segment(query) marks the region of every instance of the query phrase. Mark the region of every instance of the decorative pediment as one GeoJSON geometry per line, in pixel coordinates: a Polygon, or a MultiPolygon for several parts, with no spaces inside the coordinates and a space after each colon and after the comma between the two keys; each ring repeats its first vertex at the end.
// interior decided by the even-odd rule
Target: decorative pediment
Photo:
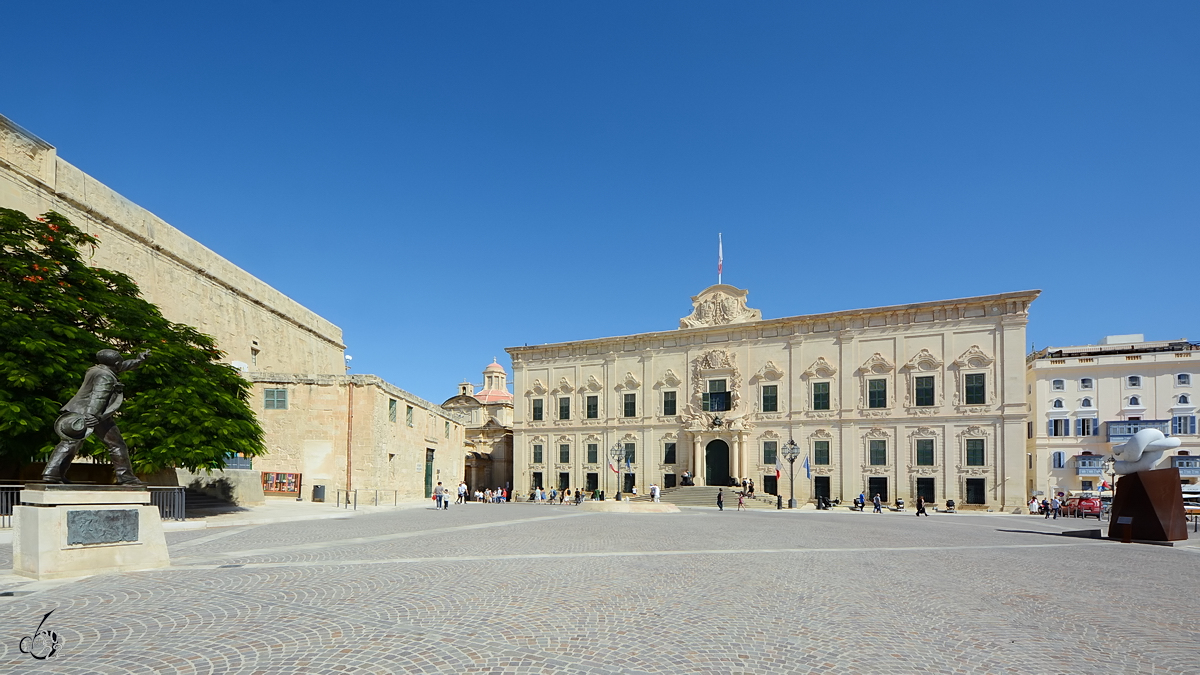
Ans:
{"type": "Polygon", "coordinates": [[[754,376],[754,381],[768,380],[773,381],[778,380],[784,376],[784,372],[775,365],[772,361],[768,361],[754,376]]]}
{"type": "Polygon", "coordinates": [[[526,393],[528,395],[541,395],[546,394],[547,390],[542,382],[538,379],[535,378],[530,388],[526,393]]]}
{"type": "Polygon", "coordinates": [[[823,357],[819,357],[804,371],[803,375],[807,377],[819,377],[826,378],[831,377],[836,374],[837,368],[831,364],[823,357]]]}
{"type": "Polygon", "coordinates": [[[884,439],[890,437],[890,434],[885,430],[878,427],[874,427],[864,434],[864,438],[884,439]]]}
{"type": "Polygon", "coordinates": [[[690,315],[680,320],[680,329],[737,324],[762,320],[761,310],[747,308],[746,301],[748,291],[724,284],[719,284],[707,288],[698,295],[691,298],[693,310],[690,315]]]}
{"type": "Polygon", "coordinates": [[[634,376],[632,372],[627,372],[620,382],[616,386],[617,389],[637,389],[641,384],[639,380],[634,376]]]}
{"type": "Polygon", "coordinates": [[[558,383],[557,390],[563,393],[570,393],[574,389],[566,378],[567,377],[562,377],[558,383]]]}
{"type": "Polygon", "coordinates": [[[777,440],[781,438],[780,434],[779,434],[773,430],[768,430],[759,436],[762,440],[777,440]]]}
{"type": "Polygon", "coordinates": [[[859,372],[863,374],[883,374],[893,371],[896,366],[880,353],[876,352],[859,368],[859,372]]]}
{"type": "Polygon", "coordinates": [[[902,367],[907,370],[924,371],[933,371],[941,368],[944,363],[926,349],[922,349],[902,367]]]}
{"type": "Polygon", "coordinates": [[[706,370],[729,369],[734,368],[733,358],[731,354],[725,350],[719,349],[706,352],[697,359],[697,366],[702,370],[706,370]]]}
{"type": "Polygon", "coordinates": [[[816,429],[810,436],[811,439],[822,440],[831,440],[833,437],[831,433],[825,429],[816,429]]]}
{"type": "Polygon", "coordinates": [[[545,445],[546,440],[545,436],[537,435],[531,438],[530,441],[531,445],[536,445],[538,444],[545,445]]]}
{"type": "Polygon", "coordinates": [[[594,376],[589,376],[589,377],[584,387],[586,389],[593,392],[600,391],[603,387],[602,383],[594,376]]]}
{"type": "Polygon", "coordinates": [[[985,429],[977,425],[970,425],[957,435],[963,437],[986,437],[988,434],[985,429]]]}
{"type": "Polygon", "coordinates": [[[572,442],[572,438],[567,435],[560,435],[556,441],[557,444],[569,444],[572,442]]]}
{"type": "Polygon", "coordinates": [[[675,442],[677,439],[677,435],[673,432],[668,432],[662,436],[662,441],[667,442],[675,442]]]}
{"type": "Polygon", "coordinates": [[[662,387],[664,386],[669,387],[677,387],[682,381],[671,369],[667,369],[663,374],[655,386],[662,387]]]}
{"type": "Polygon", "coordinates": [[[912,438],[934,438],[938,435],[934,430],[929,427],[919,427],[908,435],[912,438]]]}
{"type": "Polygon", "coordinates": [[[994,359],[990,357],[980,349],[979,345],[973,345],[953,362],[959,368],[985,368],[993,364],[994,359]]]}
{"type": "Polygon", "coordinates": [[[631,433],[626,433],[620,440],[621,443],[637,443],[638,438],[635,434],[631,433]]]}

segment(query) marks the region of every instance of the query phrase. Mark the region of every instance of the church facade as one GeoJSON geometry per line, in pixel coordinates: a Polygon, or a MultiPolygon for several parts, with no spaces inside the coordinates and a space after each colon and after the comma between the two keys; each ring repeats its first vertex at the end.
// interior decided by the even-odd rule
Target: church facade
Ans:
{"type": "Polygon", "coordinates": [[[863,491],[889,502],[923,496],[930,501],[997,509],[1016,509],[1024,503],[1025,433],[1029,414],[1025,394],[1025,332],[1028,308],[1039,292],[1029,291],[774,319],[746,306],[747,291],[719,283],[692,298],[693,310],[674,330],[508,349],[514,369],[513,477],[518,496],[537,486],[629,491],[633,487],[681,485],[686,471],[698,485],[728,485],[742,478],[753,479],[761,492],[774,492],[803,501],[821,496],[848,501],[863,491]],[[799,446],[794,485],[789,484],[789,464],[782,454],[790,440],[799,446]],[[782,463],[782,477],[776,480],[776,464],[782,463]]]}

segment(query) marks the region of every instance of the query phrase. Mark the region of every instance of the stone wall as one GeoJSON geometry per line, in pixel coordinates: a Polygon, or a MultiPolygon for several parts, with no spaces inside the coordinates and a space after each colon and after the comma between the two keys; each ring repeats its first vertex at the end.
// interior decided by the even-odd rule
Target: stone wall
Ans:
{"type": "Polygon", "coordinates": [[[55,148],[0,115],[0,206],[20,210],[33,217],[52,209],[70,218],[78,227],[102,240],[92,260],[94,265],[124,272],[136,280],[146,299],[157,304],[168,319],[190,325],[214,337],[230,362],[239,361],[261,371],[337,374],[344,373],[342,334],[340,329],[57,156],[55,148]],[[252,353],[256,341],[258,354],[252,353]]]}

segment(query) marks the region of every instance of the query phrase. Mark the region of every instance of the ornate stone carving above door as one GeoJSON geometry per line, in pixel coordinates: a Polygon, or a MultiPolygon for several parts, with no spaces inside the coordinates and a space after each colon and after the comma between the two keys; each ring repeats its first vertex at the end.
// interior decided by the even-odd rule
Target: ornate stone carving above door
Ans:
{"type": "Polygon", "coordinates": [[[707,288],[698,295],[691,298],[693,305],[693,312],[680,320],[680,329],[736,324],[762,320],[761,311],[746,307],[748,291],[728,285],[719,284],[707,288]]]}

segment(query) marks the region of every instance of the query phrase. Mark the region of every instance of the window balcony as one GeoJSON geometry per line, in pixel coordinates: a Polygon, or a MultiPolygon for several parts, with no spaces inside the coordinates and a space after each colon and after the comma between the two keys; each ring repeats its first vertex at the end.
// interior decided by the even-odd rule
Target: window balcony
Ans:
{"type": "Polygon", "coordinates": [[[1171,456],[1171,466],[1179,470],[1180,476],[1200,476],[1200,457],[1182,456],[1171,456]]]}
{"type": "Polygon", "coordinates": [[[1103,457],[1092,455],[1082,455],[1074,457],[1074,462],[1077,476],[1099,476],[1103,475],[1103,457]]]}
{"type": "Polygon", "coordinates": [[[1139,431],[1143,429],[1155,429],[1160,431],[1165,435],[1170,435],[1171,420],[1138,420],[1136,421],[1109,421],[1105,423],[1107,431],[1107,440],[1111,443],[1122,443],[1126,441],[1139,431]]]}

